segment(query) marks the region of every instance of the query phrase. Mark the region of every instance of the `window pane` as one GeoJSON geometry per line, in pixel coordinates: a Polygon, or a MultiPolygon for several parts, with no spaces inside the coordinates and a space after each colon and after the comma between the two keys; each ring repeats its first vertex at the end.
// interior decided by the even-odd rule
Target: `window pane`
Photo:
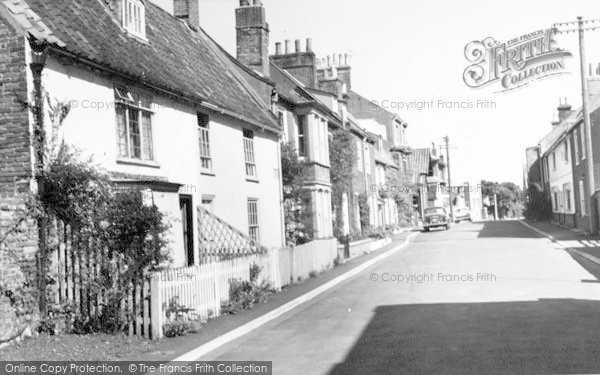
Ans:
{"type": "Polygon", "coordinates": [[[256,170],[254,149],[254,145],[253,134],[251,131],[244,130],[244,136],[243,140],[244,144],[244,153],[246,165],[246,175],[250,177],[256,177],[256,170]]]}
{"type": "Polygon", "coordinates": [[[139,112],[137,109],[133,109],[129,108],[129,125],[130,157],[132,158],[141,159],[141,143],[139,121],[139,112]]]}
{"type": "Polygon", "coordinates": [[[128,157],[128,143],[126,125],[126,115],[124,107],[120,106],[116,106],[117,124],[117,128],[116,126],[117,136],[118,156],[124,157],[128,157]]]}
{"type": "Polygon", "coordinates": [[[306,129],[305,126],[306,118],[304,115],[300,115],[299,117],[298,115],[298,150],[299,156],[306,156],[306,140],[305,133],[306,129]]]}
{"type": "Polygon", "coordinates": [[[258,213],[258,201],[254,200],[248,200],[247,206],[248,210],[249,236],[255,241],[259,242],[259,236],[258,213]]]}
{"type": "Polygon", "coordinates": [[[208,127],[199,127],[199,141],[201,161],[201,167],[204,169],[212,169],[212,164],[210,150],[210,136],[208,127]]]}
{"type": "Polygon", "coordinates": [[[151,115],[148,113],[143,113],[142,118],[143,153],[142,158],[145,160],[154,160],[153,153],[153,142],[151,120],[151,115]]]}

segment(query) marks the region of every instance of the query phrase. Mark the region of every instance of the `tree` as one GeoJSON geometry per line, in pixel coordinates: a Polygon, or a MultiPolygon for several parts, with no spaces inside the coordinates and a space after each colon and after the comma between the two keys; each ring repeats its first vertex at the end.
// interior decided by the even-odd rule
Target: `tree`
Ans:
{"type": "Polygon", "coordinates": [[[312,237],[310,222],[310,210],[307,209],[309,201],[309,193],[303,186],[307,171],[307,166],[305,162],[299,160],[297,152],[294,143],[281,143],[282,176],[286,241],[289,246],[293,246],[308,242],[312,237]]]}
{"type": "Polygon", "coordinates": [[[354,176],[354,172],[357,161],[357,156],[356,143],[351,133],[343,129],[337,129],[332,132],[332,136],[330,144],[330,171],[332,187],[332,208],[334,220],[334,234],[338,237],[343,234],[344,219],[343,216],[343,195],[349,193],[354,176]]]}
{"type": "Polygon", "coordinates": [[[490,201],[493,202],[493,196],[497,194],[498,212],[500,218],[513,217],[517,217],[521,215],[523,204],[523,193],[521,188],[517,185],[511,182],[507,182],[501,183],[482,180],[481,184],[482,190],[482,196],[486,196],[490,197],[490,201]]]}

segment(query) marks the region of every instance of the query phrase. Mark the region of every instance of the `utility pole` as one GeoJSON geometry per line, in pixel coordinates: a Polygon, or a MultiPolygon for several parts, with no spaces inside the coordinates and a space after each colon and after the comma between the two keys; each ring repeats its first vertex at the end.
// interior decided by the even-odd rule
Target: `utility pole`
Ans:
{"type": "Polygon", "coordinates": [[[499,217],[498,216],[498,207],[497,194],[494,194],[494,220],[497,221],[499,217]]]}
{"type": "Polygon", "coordinates": [[[586,140],[585,139],[586,147],[587,178],[589,189],[589,194],[587,202],[587,211],[589,215],[589,231],[591,234],[596,233],[596,217],[594,208],[592,202],[595,191],[595,184],[594,173],[591,122],[589,110],[589,99],[588,86],[586,76],[586,58],[583,22],[582,17],[578,17],[579,46],[580,52],[581,84],[582,84],[583,116],[586,140]]]}
{"type": "Polygon", "coordinates": [[[452,193],[451,172],[450,165],[449,141],[449,138],[450,137],[446,136],[443,138],[445,142],[447,159],[446,161],[448,173],[448,183],[450,210],[450,214],[451,222],[454,223],[454,214],[453,210],[452,193]]]}

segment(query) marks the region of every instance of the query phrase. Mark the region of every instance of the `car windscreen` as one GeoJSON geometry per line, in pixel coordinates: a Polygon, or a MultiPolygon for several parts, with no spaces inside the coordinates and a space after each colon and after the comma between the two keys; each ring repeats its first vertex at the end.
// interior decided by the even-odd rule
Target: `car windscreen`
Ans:
{"type": "Polygon", "coordinates": [[[425,214],[444,214],[446,213],[444,209],[442,208],[430,208],[425,210],[425,214]]]}

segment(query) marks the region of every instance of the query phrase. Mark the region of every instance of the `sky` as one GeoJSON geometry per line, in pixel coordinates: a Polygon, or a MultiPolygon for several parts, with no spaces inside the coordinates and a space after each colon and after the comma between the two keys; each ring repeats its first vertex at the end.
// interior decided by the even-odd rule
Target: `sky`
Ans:
{"type": "MultiPolygon", "coordinates": [[[[319,58],[329,55],[350,52],[352,56],[352,89],[371,100],[384,104],[409,124],[408,133],[409,144],[414,148],[441,146],[444,136],[450,137],[450,153],[453,184],[486,180],[522,184],[526,148],[537,145],[541,138],[551,130],[560,98],[566,98],[574,109],[582,105],[577,33],[564,34],[558,37],[559,46],[572,52],[574,56],[567,60],[567,75],[557,76],[534,82],[519,90],[497,94],[498,86],[476,89],[469,88],[463,81],[463,72],[470,64],[464,56],[465,46],[472,41],[492,37],[502,42],[542,29],[550,28],[554,23],[575,21],[577,16],[592,19],[600,19],[600,5],[597,0],[576,0],[567,2],[554,0],[520,0],[518,4],[493,0],[372,0],[368,1],[348,0],[263,0],[270,26],[270,50],[274,54],[276,42],[299,39],[303,41],[309,37],[313,39],[313,49],[319,58]],[[417,108],[415,104],[432,101],[433,105],[417,108]],[[477,109],[478,100],[488,105],[477,109]],[[460,108],[471,102],[474,108],[460,108]],[[399,103],[393,109],[391,103],[399,103]]],[[[200,0],[201,26],[235,57],[235,8],[239,6],[239,0],[200,0]]],[[[600,30],[586,32],[587,63],[600,64],[600,30]]]]}

